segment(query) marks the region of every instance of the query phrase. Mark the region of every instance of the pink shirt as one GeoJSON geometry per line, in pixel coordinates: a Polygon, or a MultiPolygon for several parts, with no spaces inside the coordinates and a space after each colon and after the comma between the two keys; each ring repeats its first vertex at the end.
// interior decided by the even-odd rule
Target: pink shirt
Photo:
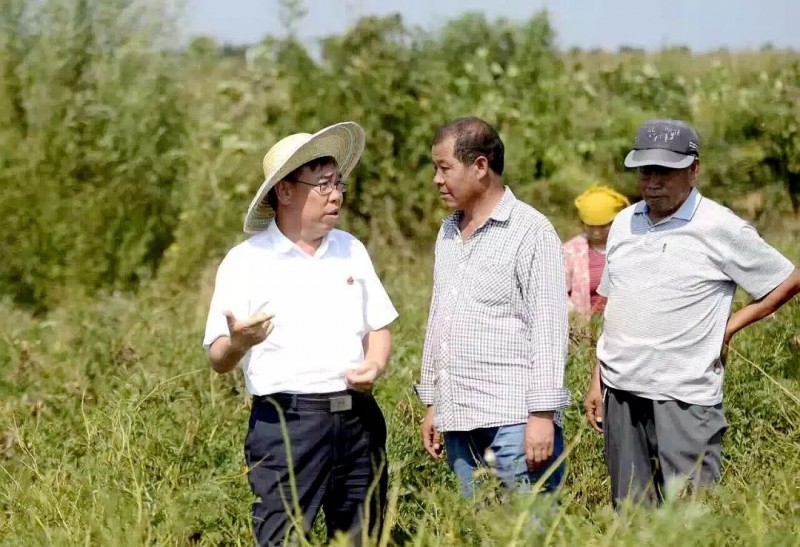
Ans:
{"type": "Polygon", "coordinates": [[[605,254],[589,246],[588,253],[589,285],[591,313],[603,313],[606,302],[606,298],[596,292],[601,280],[606,258],[605,254]]]}
{"type": "Polygon", "coordinates": [[[571,239],[564,244],[564,251],[568,305],[570,311],[589,318],[592,313],[603,313],[605,305],[605,298],[598,294],[597,291],[605,264],[605,255],[591,248],[585,236],[581,234],[571,239]]]}

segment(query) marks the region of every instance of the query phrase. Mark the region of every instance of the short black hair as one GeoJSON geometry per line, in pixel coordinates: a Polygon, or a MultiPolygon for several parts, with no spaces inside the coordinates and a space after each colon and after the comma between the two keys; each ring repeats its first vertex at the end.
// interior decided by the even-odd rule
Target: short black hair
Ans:
{"type": "MultiPolygon", "coordinates": [[[[338,163],[333,156],[322,156],[309,161],[295,169],[283,178],[282,180],[289,181],[296,181],[300,175],[303,169],[307,168],[313,171],[322,166],[332,163],[338,165],[338,163]]],[[[277,195],[274,187],[269,190],[266,199],[267,203],[273,211],[277,211],[278,202],[277,195]]]]}
{"type": "Polygon", "coordinates": [[[450,137],[454,137],[454,157],[464,164],[472,164],[478,157],[483,156],[487,158],[489,168],[498,175],[502,175],[504,168],[504,145],[495,128],[485,121],[477,117],[463,117],[451,122],[437,130],[434,140],[433,145],[437,145],[450,137]]]}

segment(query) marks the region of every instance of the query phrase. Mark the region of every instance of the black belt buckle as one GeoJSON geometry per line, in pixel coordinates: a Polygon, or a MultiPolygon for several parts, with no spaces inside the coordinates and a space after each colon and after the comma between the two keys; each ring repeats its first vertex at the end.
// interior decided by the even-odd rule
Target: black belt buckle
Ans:
{"type": "Polygon", "coordinates": [[[333,413],[348,411],[352,409],[352,396],[348,394],[348,395],[337,396],[330,399],[330,412],[333,413]]]}

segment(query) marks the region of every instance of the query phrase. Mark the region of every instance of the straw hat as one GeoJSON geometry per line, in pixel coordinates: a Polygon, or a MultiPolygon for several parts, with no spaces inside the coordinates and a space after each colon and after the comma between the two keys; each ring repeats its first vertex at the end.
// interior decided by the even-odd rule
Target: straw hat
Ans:
{"type": "Polygon", "coordinates": [[[365,135],[363,129],[355,122],[343,122],[325,128],[314,134],[302,133],[294,134],[282,139],[272,146],[263,158],[263,167],[265,179],[250,204],[244,222],[244,232],[252,234],[266,230],[275,213],[267,202],[267,194],[277,183],[297,168],[317,158],[331,156],[335,158],[343,179],[347,177],[359,161],[365,145],[365,135]]]}

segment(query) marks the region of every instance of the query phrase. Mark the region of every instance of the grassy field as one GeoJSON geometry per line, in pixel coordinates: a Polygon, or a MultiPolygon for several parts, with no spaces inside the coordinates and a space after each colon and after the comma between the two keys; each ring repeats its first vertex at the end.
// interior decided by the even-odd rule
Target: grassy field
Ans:
{"type": "MultiPolygon", "coordinates": [[[[421,346],[430,294],[430,244],[444,212],[431,186],[430,142],[439,125],[462,115],[479,115],[497,126],[507,146],[504,178],[519,197],[549,215],[564,239],[574,234],[573,199],[596,181],[630,192],[637,186],[621,164],[636,128],[645,118],[666,116],[690,119],[703,137],[702,191],[756,222],[772,241],[800,264],[800,217],[790,200],[800,200],[800,60],[795,51],[695,53],[679,48],[658,53],[558,51],[555,30],[543,12],[525,21],[494,21],[468,14],[444,23],[436,32],[420,34],[396,16],[362,18],[353,28],[323,41],[319,60],[292,38],[266,37],[253,64],[243,54],[202,37],[176,51],[169,2],[130,0],[0,0],[0,34],[0,320],[0,545],[250,545],[250,502],[243,452],[249,401],[239,372],[221,378],[209,370],[200,345],[215,269],[225,250],[240,237],[241,216],[260,182],[261,157],[279,137],[349,119],[362,124],[368,136],[364,155],[350,182],[343,226],[365,240],[401,316],[393,327],[395,346],[390,371],[376,390],[388,421],[391,486],[388,525],[379,545],[642,545],[800,545],[800,302],[795,302],[735,339],[725,385],[728,427],[722,484],[689,500],[671,500],[657,512],[631,508],[618,516],[611,508],[600,437],[583,424],[581,404],[593,359],[593,333],[587,328],[574,328],[567,377],[575,400],[567,412],[568,474],[558,505],[531,527],[531,514],[545,510],[537,497],[475,507],[459,499],[447,466],[424,456],[418,431],[423,410],[410,389],[419,376],[421,346]]],[[[309,542],[323,538],[317,526],[309,542]]]]}
{"type": "MultiPolygon", "coordinates": [[[[219,377],[208,369],[199,343],[214,271],[210,265],[193,291],[150,284],[136,297],[108,296],[93,300],[80,299],[43,317],[34,317],[4,304],[0,320],[0,540],[4,545],[250,544],[249,517],[250,494],[246,481],[242,450],[249,404],[239,373],[219,377]]],[[[444,463],[431,462],[423,453],[417,432],[423,411],[410,389],[417,377],[430,287],[428,249],[419,249],[419,258],[410,263],[386,259],[379,250],[374,253],[383,278],[401,314],[394,328],[396,342],[389,375],[382,380],[376,394],[388,420],[391,481],[389,527],[380,544],[443,545],[520,545],[537,544],[800,545],[800,302],[792,302],[774,318],[753,327],[736,339],[726,378],[726,412],[730,425],[725,444],[724,476],[720,486],[689,500],[671,500],[657,512],[632,508],[617,517],[610,507],[608,479],[601,458],[601,438],[582,424],[581,402],[592,359],[591,333],[575,328],[568,366],[568,381],[575,400],[567,412],[569,471],[559,507],[548,514],[539,530],[528,525],[530,513],[540,509],[535,498],[486,505],[480,511],[460,500],[444,463]]],[[[800,249],[788,236],[778,245],[797,261],[800,249]]],[[[322,539],[317,528],[311,542],[322,539]]]]}

